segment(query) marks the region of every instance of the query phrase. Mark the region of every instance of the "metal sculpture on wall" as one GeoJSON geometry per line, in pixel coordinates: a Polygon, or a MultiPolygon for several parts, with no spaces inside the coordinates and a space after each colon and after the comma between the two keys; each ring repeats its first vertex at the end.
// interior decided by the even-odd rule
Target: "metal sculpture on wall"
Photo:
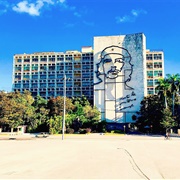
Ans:
{"type": "Polygon", "coordinates": [[[131,94],[129,94],[124,97],[118,99],[117,101],[118,103],[116,107],[116,112],[121,111],[126,109],[131,108],[134,106],[133,102],[137,100],[136,97],[136,93],[135,95],[134,91],[132,91],[131,94]]]}
{"type": "Polygon", "coordinates": [[[130,54],[127,49],[114,45],[111,46],[107,47],[101,52],[100,57],[101,58],[99,63],[96,64],[96,72],[95,70],[96,77],[98,80],[98,82],[93,84],[95,85],[99,84],[104,81],[103,80],[101,76],[104,76],[104,78],[111,79],[122,78],[121,83],[125,83],[124,84],[125,89],[132,90],[134,89],[128,85],[128,81],[129,83],[131,80],[131,76],[133,72],[133,65],[131,64],[131,60],[132,58],[130,54]]]}

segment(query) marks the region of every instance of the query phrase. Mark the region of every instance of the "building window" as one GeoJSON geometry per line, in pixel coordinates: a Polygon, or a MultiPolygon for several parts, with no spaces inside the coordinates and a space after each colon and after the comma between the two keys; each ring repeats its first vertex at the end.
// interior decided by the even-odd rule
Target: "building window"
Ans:
{"type": "Polygon", "coordinates": [[[46,79],[46,75],[40,75],[40,79],[46,79]]]}
{"type": "Polygon", "coordinates": [[[23,84],[23,88],[29,88],[29,84],[23,84]]]}
{"type": "Polygon", "coordinates": [[[46,62],[47,61],[47,57],[45,56],[43,57],[41,57],[40,60],[42,62],[46,62]]]}
{"type": "Polygon", "coordinates": [[[32,67],[32,71],[37,71],[38,69],[38,64],[33,64],[32,67]]]}
{"type": "Polygon", "coordinates": [[[55,62],[55,57],[49,57],[49,61],[54,62],[55,62]]]}
{"type": "Polygon", "coordinates": [[[49,96],[52,97],[50,96],[54,97],[54,91],[48,91],[48,96],[49,96]]]}
{"type": "Polygon", "coordinates": [[[38,75],[32,75],[32,79],[38,79],[38,75]]]}
{"type": "Polygon", "coordinates": [[[30,69],[30,67],[28,66],[24,66],[24,71],[29,71],[30,69]]]}
{"type": "Polygon", "coordinates": [[[57,57],[57,61],[63,61],[64,59],[64,57],[57,57]]]}
{"type": "Polygon", "coordinates": [[[40,86],[40,88],[46,88],[46,83],[41,83],[40,86]]]}
{"type": "Polygon", "coordinates": [[[147,71],[147,77],[149,78],[153,78],[153,71],[147,71]]]}
{"type": "Polygon", "coordinates": [[[154,71],[154,76],[157,77],[162,77],[162,71],[154,71]]]}
{"type": "Polygon", "coordinates": [[[162,54],[154,54],[154,59],[157,60],[161,60],[162,58],[162,54]]]}
{"type": "Polygon", "coordinates": [[[21,71],[21,67],[19,66],[20,67],[15,67],[15,71],[21,71]]]}
{"type": "Polygon", "coordinates": [[[30,59],[24,59],[24,62],[30,62],[30,59]]]}
{"type": "Polygon", "coordinates": [[[55,84],[53,83],[48,83],[48,87],[55,87],[55,84]]]}
{"type": "Polygon", "coordinates": [[[157,85],[159,81],[160,80],[156,79],[154,81],[155,85],[157,85]]]}
{"type": "Polygon", "coordinates": [[[59,96],[63,96],[63,91],[57,91],[56,95],[59,96]]]}
{"type": "Polygon", "coordinates": [[[154,68],[153,67],[153,63],[147,63],[146,67],[150,69],[154,68]]]}
{"type": "Polygon", "coordinates": [[[64,70],[64,66],[57,66],[57,71],[60,70],[64,70]]]}
{"type": "Polygon", "coordinates": [[[162,68],[162,62],[155,62],[154,64],[154,68],[162,68]]]}
{"type": "Polygon", "coordinates": [[[16,59],[18,60],[15,62],[20,63],[22,62],[22,59],[16,59]]]}
{"type": "Polygon", "coordinates": [[[40,65],[40,70],[47,70],[47,66],[46,65],[42,65],[41,67],[40,65]]]}
{"type": "Polygon", "coordinates": [[[81,64],[74,64],[74,69],[77,70],[81,70],[81,64]]]}
{"type": "Polygon", "coordinates": [[[21,84],[15,84],[15,88],[21,88],[21,84]]]}
{"type": "Polygon", "coordinates": [[[50,70],[55,70],[55,65],[49,65],[49,70],[52,71],[50,70]]]}
{"type": "Polygon", "coordinates": [[[37,57],[33,57],[32,60],[32,62],[38,62],[38,55],[37,57]]]}
{"type": "Polygon", "coordinates": [[[152,54],[146,54],[146,59],[148,60],[152,60],[152,54]]]}
{"type": "Polygon", "coordinates": [[[38,84],[37,83],[33,83],[31,87],[34,88],[38,88],[38,84]]]}
{"type": "Polygon", "coordinates": [[[49,75],[48,78],[51,79],[55,79],[55,75],[49,75]]]}
{"type": "Polygon", "coordinates": [[[74,94],[76,96],[80,96],[81,95],[81,91],[75,91],[74,94]]]}
{"type": "Polygon", "coordinates": [[[148,87],[152,87],[153,85],[153,80],[151,79],[149,80],[147,80],[147,85],[148,87]]]}

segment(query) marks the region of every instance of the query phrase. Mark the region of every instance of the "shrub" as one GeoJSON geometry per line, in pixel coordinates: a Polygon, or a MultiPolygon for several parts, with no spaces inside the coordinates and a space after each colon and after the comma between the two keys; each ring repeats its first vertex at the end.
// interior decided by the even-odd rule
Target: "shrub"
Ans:
{"type": "Polygon", "coordinates": [[[86,128],[86,133],[90,133],[91,132],[91,128],[86,128]]]}
{"type": "Polygon", "coordinates": [[[125,133],[121,130],[114,130],[114,133],[125,133]]]}
{"type": "Polygon", "coordinates": [[[79,129],[79,133],[82,134],[86,134],[86,129],[79,129]]]}
{"type": "Polygon", "coordinates": [[[66,131],[67,134],[73,134],[74,133],[74,129],[70,128],[67,128],[66,131]]]}

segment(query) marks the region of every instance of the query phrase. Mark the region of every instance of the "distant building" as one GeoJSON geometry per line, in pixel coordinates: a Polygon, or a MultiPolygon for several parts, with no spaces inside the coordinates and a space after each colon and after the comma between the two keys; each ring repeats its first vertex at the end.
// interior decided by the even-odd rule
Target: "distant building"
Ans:
{"type": "Polygon", "coordinates": [[[147,77],[147,94],[149,95],[157,93],[155,91],[155,89],[156,85],[159,78],[164,78],[164,52],[159,50],[149,51],[151,50],[146,50],[146,61],[147,77]]]}
{"type": "Polygon", "coordinates": [[[93,101],[93,54],[92,47],[82,47],[82,52],[74,51],[66,51],[65,53],[61,52],[45,52],[29,54],[18,54],[14,55],[13,76],[13,91],[18,91],[23,92],[26,90],[30,91],[33,97],[39,95],[42,97],[47,99],[51,97],[63,96],[64,88],[63,90],[64,82],[64,75],[66,75],[66,97],[80,97],[84,95],[89,99],[87,100],[93,101]]]}

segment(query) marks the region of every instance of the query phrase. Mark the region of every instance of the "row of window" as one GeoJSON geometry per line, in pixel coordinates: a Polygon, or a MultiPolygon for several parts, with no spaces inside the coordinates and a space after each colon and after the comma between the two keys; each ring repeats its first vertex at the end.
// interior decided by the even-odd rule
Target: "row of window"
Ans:
{"type": "Polygon", "coordinates": [[[40,71],[38,70],[43,71],[41,70],[45,71],[49,71],[47,70],[51,71],[55,71],[66,70],[82,70],[80,69],[84,70],[88,70],[91,69],[91,70],[93,69],[93,65],[89,66],[90,65],[85,65],[82,67],[79,65],[75,65],[74,67],[70,66],[66,66],[64,69],[64,66],[48,66],[50,67],[46,66],[43,66],[38,68],[38,66],[33,66],[30,68],[29,66],[25,66],[22,68],[23,67],[19,67],[21,66],[15,67],[15,72],[20,71],[22,71],[23,68],[23,72],[24,71],[31,71],[29,70],[34,71],[40,71]]]}
{"type": "MultiPolygon", "coordinates": [[[[37,79],[41,78],[39,79],[45,79],[43,80],[48,79],[59,79],[63,80],[63,76],[64,78],[63,74],[53,75],[54,74],[47,75],[43,75],[37,76],[39,75],[34,75],[30,76],[29,74],[24,74],[23,76],[19,75],[15,75],[15,80],[20,80],[24,79],[23,80],[37,79]]],[[[93,76],[92,74],[88,73],[86,74],[74,74],[74,77],[72,74],[66,75],[66,78],[71,79],[79,79],[84,78],[82,79],[87,78],[92,78],[93,76]]]]}
{"type": "Polygon", "coordinates": [[[158,77],[162,77],[163,76],[163,72],[161,71],[147,71],[147,77],[149,78],[158,77]]]}
{"type": "Polygon", "coordinates": [[[162,60],[162,54],[146,54],[146,59],[149,60],[154,60],[152,59],[157,60],[162,60]]]}
{"type": "MultiPolygon", "coordinates": [[[[28,87],[36,88],[41,87],[39,88],[54,87],[62,87],[65,85],[62,83],[52,83],[48,82],[50,83],[39,83],[41,84],[36,83],[26,84],[22,84],[23,88],[30,88],[28,87]]],[[[71,83],[73,82],[67,82],[66,85],[66,87],[80,88],[83,87],[91,87],[89,88],[93,87],[93,83],[91,82],[81,82],[83,83],[79,82],[71,83]]],[[[21,88],[21,84],[19,83],[15,83],[15,88],[21,88]]]]}
{"type": "Polygon", "coordinates": [[[152,69],[154,68],[152,67],[157,68],[162,68],[162,62],[157,62],[153,63],[147,63],[146,66],[147,68],[152,69]]]}
{"type": "Polygon", "coordinates": [[[147,82],[147,87],[152,87],[157,85],[158,81],[158,79],[152,80],[154,79],[148,79],[147,82]]]}
{"type": "MultiPolygon", "coordinates": [[[[44,83],[49,82],[59,82],[63,83],[64,81],[64,79],[55,79],[51,80],[47,79],[42,80],[39,79],[35,80],[27,80],[19,81],[21,80],[17,81],[14,81],[14,83],[20,83],[18,84],[25,83],[29,84],[31,82],[32,83],[36,83],[41,82],[39,83],[46,82],[44,83]]],[[[80,79],[82,78],[78,79],[77,79],[69,78],[71,79],[66,79],[66,82],[93,82],[93,77],[91,78],[80,79]]]]}
{"type": "MultiPolygon", "coordinates": [[[[58,96],[63,96],[64,94],[64,92],[62,91],[53,91],[51,90],[46,92],[44,91],[45,92],[40,92],[31,90],[32,96],[37,96],[38,94],[42,97],[46,98],[47,96],[51,97],[58,96]]],[[[93,98],[93,92],[91,91],[81,91],[83,92],[79,91],[73,91],[75,92],[70,91],[66,91],[66,96],[70,97],[77,96],[81,96],[83,95],[88,96],[92,98],[93,98]]],[[[28,90],[30,89],[22,89],[22,91],[28,90]]],[[[20,91],[20,89],[16,89],[19,91],[20,91]]]]}
{"type": "Polygon", "coordinates": [[[36,57],[32,58],[34,57],[30,58],[31,57],[27,58],[22,59],[24,58],[17,58],[16,61],[18,63],[22,63],[22,62],[26,63],[35,62],[48,62],[63,61],[67,61],[80,60],[84,61],[85,60],[93,60],[93,56],[87,57],[80,57],[82,56],[75,57],[77,56],[71,57],[49,57],[43,56],[45,57],[36,57]]]}

